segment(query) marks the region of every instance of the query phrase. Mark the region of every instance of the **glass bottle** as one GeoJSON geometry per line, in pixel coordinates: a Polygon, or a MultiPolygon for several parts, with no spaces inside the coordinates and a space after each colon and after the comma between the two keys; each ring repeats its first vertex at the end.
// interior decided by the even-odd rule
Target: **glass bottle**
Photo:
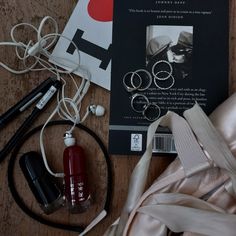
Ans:
{"type": "Polygon", "coordinates": [[[64,172],[65,192],[65,197],[68,203],[70,212],[73,213],[79,213],[83,212],[87,210],[91,204],[90,193],[89,193],[87,177],[86,168],[86,158],[84,154],[84,151],[82,147],[76,144],[75,138],[73,138],[71,133],[66,133],[64,137],[64,142],[67,147],[65,149],[63,155],[64,172]]]}

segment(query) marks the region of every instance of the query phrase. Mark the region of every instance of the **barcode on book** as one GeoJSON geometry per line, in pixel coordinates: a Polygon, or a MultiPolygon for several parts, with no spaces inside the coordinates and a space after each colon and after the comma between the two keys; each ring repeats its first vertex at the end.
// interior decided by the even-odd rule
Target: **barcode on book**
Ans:
{"type": "Polygon", "coordinates": [[[172,134],[158,133],[157,133],[154,135],[152,147],[152,152],[155,153],[170,153],[175,154],[177,153],[175,147],[173,136],[172,134]]]}

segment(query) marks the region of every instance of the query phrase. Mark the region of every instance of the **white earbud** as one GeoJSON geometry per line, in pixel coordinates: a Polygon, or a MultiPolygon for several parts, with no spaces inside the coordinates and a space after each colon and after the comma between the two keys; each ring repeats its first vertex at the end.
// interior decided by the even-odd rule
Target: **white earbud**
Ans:
{"type": "Polygon", "coordinates": [[[93,114],[97,116],[103,116],[105,113],[105,108],[103,106],[99,105],[91,105],[90,104],[89,109],[92,113],[93,114]]]}
{"type": "Polygon", "coordinates": [[[42,38],[39,42],[35,43],[32,47],[29,48],[28,53],[30,56],[34,56],[38,53],[40,53],[42,48],[46,46],[47,42],[46,40],[42,38]]]}
{"type": "Polygon", "coordinates": [[[75,139],[70,132],[66,132],[64,135],[64,143],[66,146],[67,147],[75,145],[76,141],[75,139]]]}

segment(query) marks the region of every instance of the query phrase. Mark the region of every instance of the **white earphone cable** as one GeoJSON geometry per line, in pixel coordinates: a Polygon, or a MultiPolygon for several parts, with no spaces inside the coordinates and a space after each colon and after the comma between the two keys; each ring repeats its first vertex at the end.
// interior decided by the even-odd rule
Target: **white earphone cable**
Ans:
{"type": "Polygon", "coordinates": [[[12,42],[0,42],[0,46],[11,46],[15,47],[16,56],[22,63],[24,67],[22,70],[16,70],[5,64],[0,61],[0,66],[12,73],[17,74],[21,74],[33,71],[42,71],[46,70],[49,71],[57,77],[57,79],[63,82],[61,93],[58,93],[57,98],[57,105],[45,123],[40,133],[40,147],[45,166],[50,174],[56,177],[63,177],[64,173],[54,173],[48,165],[43,142],[43,133],[46,126],[51,119],[52,119],[57,113],[62,120],[70,120],[73,124],[68,132],[72,132],[76,124],[83,122],[87,117],[90,112],[88,108],[82,118],[80,116],[80,110],[82,101],[88,90],[90,85],[90,73],[80,65],[80,53],[76,44],[70,39],[58,33],[58,26],[56,21],[51,16],[47,16],[42,19],[38,28],[28,23],[21,23],[16,25],[11,29],[10,34],[12,42]],[[49,51],[55,44],[59,37],[63,38],[73,44],[76,50],[78,64],[73,61],[64,60],[60,58],[68,68],[68,70],[58,69],[58,67],[48,61],[49,59],[52,61],[56,59],[49,51]],[[34,44],[30,39],[27,44],[16,40],[15,34],[19,27],[28,27],[36,33],[37,40],[34,44]],[[62,78],[61,74],[69,75],[76,89],[74,96],[70,97],[66,97],[65,94],[66,81],[62,78]],[[79,87],[71,74],[79,69],[85,75],[80,78],[82,78],[79,87]],[[47,34],[42,36],[43,29],[46,23],[52,23],[55,32],[47,34]],[[29,59],[32,62],[29,64],[29,59]]]}

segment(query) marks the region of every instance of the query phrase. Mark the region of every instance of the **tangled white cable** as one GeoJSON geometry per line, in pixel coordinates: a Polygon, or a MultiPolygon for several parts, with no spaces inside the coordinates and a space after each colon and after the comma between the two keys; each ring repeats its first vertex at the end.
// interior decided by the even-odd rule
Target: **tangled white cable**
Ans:
{"type": "Polygon", "coordinates": [[[38,28],[28,23],[21,23],[14,26],[11,30],[10,34],[12,42],[0,42],[0,46],[14,46],[15,48],[16,56],[22,63],[24,67],[22,70],[17,70],[10,67],[2,62],[0,62],[0,66],[12,73],[17,74],[21,74],[33,71],[49,71],[55,75],[57,79],[63,82],[62,90],[60,94],[58,92],[57,101],[57,106],[51,114],[45,124],[40,133],[40,146],[45,165],[49,173],[57,177],[63,177],[64,173],[53,173],[48,165],[43,142],[43,135],[44,129],[48,122],[52,119],[55,114],[59,115],[61,119],[70,120],[74,124],[68,132],[72,132],[76,124],[83,122],[87,117],[90,112],[89,107],[81,119],[80,112],[81,103],[89,88],[90,84],[90,78],[91,76],[89,72],[80,66],[80,54],[77,45],[70,39],[58,33],[58,26],[56,21],[51,16],[46,16],[41,21],[38,28]],[[49,60],[58,59],[53,57],[50,51],[57,41],[60,36],[61,37],[67,40],[75,46],[78,57],[77,63],[69,61],[70,67],[73,66],[70,70],[61,70],[55,65],[49,62],[49,60]],[[30,40],[26,43],[17,40],[14,33],[21,27],[28,27],[36,33],[37,42],[30,40]],[[70,76],[76,88],[76,93],[71,97],[66,97],[65,92],[66,80],[60,75],[62,74],[70,76]],[[71,74],[78,69],[84,74],[79,86],[71,74]],[[42,32],[46,24],[51,24],[54,29],[53,33],[42,35],[42,32]]]}

